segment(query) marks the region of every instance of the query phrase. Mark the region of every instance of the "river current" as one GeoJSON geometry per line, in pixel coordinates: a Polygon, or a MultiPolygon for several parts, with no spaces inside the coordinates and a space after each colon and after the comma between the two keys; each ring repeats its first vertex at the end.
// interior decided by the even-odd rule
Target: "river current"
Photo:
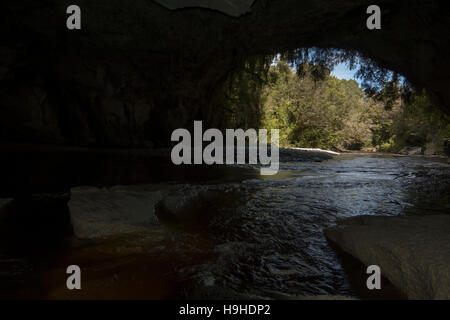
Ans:
{"type": "MultiPolygon", "coordinates": [[[[3,279],[13,276],[4,270],[16,264],[16,274],[32,269],[39,274],[37,282],[46,288],[29,292],[29,296],[48,297],[64,297],[63,289],[53,284],[68,261],[76,261],[87,269],[87,288],[93,288],[86,298],[94,298],[98,295],[111,298],[128,296],[142,298],[240,298],[245,297],[290,298],[313,295],[334,295],[362,297],[351,281],[353,269],[348,269],[340,256],[324,236],[323,229],[336,225],[337,220],[358,215],[421,215],[450,213],[450,165],[443,160],[420,157],[405,157],[347,154],[322,162],[295,162],[281,163],[279,174],[271,177],[256,176],[234,183],[191,184],[189,188],[209,188],[208,196],[193,215],[184,222],[175,224],[165,223],[152,229],[148,233],[99,243],[70,243],[64,249],[64,253],[58,253],[46,262],[28,265],[26,261],[12,257],[0,256],[3,279]]],[[[15,293],[23,281],[13,282],[15,293]]]]}
{"type": "Polygon", "coordinates": [[[172,250],[184,256],[183,263],[172,267],[179,276],[188,281],[193,288],[205,287],[207,292],[209,286],[213,296],[225,288],[251,296],[276,297],[286,298],[305,295],[342,295],[355,297],[359,295],[350,285],[347,272],[343,268],[340,260],[323,235],[323,229],[336,225],[336,220],[359,215],[388,215],[441,214],[450,212],[450,168],[449,164],[420,157],[410,157],[344,155],[324,162],[291,162],[282,164],[280,173],[276,177],[245,180],[237,187],[226,190],[231,195],[216,198],[204,208],[204,212],[195,224],[178,228],[170,243],[160,248],[161,256],[172,250]]]}

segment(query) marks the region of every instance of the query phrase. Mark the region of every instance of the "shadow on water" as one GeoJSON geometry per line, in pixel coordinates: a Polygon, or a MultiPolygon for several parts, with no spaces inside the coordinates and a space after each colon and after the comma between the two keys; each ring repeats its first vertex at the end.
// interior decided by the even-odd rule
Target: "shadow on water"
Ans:
{"type": "Polygon", "coordinates": [[[104,298],[159,299],[182,298],[230,298],[261,297],[294,299],[299,296],[312,295],[341,295],[366,299],[395,299],[404,297],[384,278],[382,292],[370,292],[365,288],[366,275],[364,265],[335,248],[324,238],[323,229],[334,225],[338,219],[359,215],[392,215],[449,213],[450,165],[424,158],[346,155],[324,162],[296,162],[282,163],[278,176],[261,178],[254,169],[229,167],[204,169],[196,168],[198,175],[188,174],[192,178],[188,188],[207,190],[186,205],[181,213],[175,215],[157,204],[156,213],[162,223],[144,233],[114,238],[104,241],[81,241],[72,236],[67,205],[68,195],[64,193],[18,198],[3,207],[1,215],[0,276],[0,296],[8,298],[104,298]],[[66,275],[65,268],[71,264],[81,265],[83,272],[83,291],[69,292],[65,286],[66,275]]]}
{"type": "Polygon", "coordinates": [[[70,216],[67,204],[69,194],[52,194],[46,195],[22,197],[11,201],[2,207],[0,215],[0,297],[7,298],[17,295],[26,298],[37,297],[45,295],[45,286],[41,282],[39,270],[51,267],[55,262],[58,256],[67,250],[66,239],[73,234],[70,222],[70,216]]]}

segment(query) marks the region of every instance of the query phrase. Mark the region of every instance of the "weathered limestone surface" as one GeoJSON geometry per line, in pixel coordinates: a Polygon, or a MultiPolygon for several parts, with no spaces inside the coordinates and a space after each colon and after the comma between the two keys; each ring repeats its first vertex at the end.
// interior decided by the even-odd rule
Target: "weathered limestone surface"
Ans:
{"type": "Polygon", "coordinates": [[[408,216],[396,217],[360,216],[344,220],[336,227],[325,230],[325,234],[328,239],[335,243],[344,251],[352,255],[366,265],[380,265],[382,275],[388,279],[410,299],[450,299],[450,215],[431,215],[429,216],[408,216]]]}
{"type": "Polygon", "coordinates": [[[149,185],[145,186],[118,186],[110,188],[80,187],[71,189],[71,198],[68,204],[69,208],[74,232],[77,237],[86,239],[95,238],[101,238],[141,231],[145,231],[146,229],[159,223],[155,213],[155,206],[170,190],[170,186],[154,185],[149,185]]]}

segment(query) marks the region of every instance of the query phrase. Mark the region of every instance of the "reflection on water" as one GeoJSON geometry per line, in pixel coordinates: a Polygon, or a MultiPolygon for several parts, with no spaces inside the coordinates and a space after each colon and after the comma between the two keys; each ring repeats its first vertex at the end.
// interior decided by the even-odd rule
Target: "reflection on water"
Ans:
{"type": "MultiPolygon", "coordinates": [[[[69,297],[64,289],[65,281],[57,285],[59,277],[65,279],[64,268],[69,262],[78,264],[84,268],[87,279],[83,298],[107,297],[156,298],[285,297],[289,295],[338,295],[357,296],[339,259],[324,237],[322,229],[334,225],[338,219],[359,215],[433,214],[450,212],[450,165],[421,157],[393,157],[344,155],[325,162],[294,162],[282,164],[278,176],[244,180],[239,184],[228,184],[223,188],[212,188],[211,199],[196,209],[202,212],[194,219],[173,225],[167,224],[155,228],[147,233],[100,243],[70,244],[60,253],[56,253],[50,262],[32,260],[40,274],[39,285],[46,287],[38,292],[41,297],[69,297]]],[[[11,279],[20,274],[26,274],[26,263],[11,256],[0,256],[0,277],[11,279]],[[4,271],[8,262],[15,270],[4,271]]],[[[18,292],[21,285],[36,285],[16,281],[12,292],[18,292]]],[[[7,293],[3,285],[2,296],[7,293]]]]}

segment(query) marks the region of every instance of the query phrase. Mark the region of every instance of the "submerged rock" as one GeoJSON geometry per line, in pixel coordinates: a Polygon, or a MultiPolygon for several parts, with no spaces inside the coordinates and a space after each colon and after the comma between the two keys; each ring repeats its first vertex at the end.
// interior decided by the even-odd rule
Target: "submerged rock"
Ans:
{"type": "Polygon", "coordinates": [[[218,202],[224,199],[236,187],[232,185],[221,185],[211,186],[175,184],[171,185],[164,185],[153,184],[147,185],[116,186],[107,188],[85,187],[79,187],[71,189],[71,198],[68,204],[73,228],[75,235],[80,239],[103,238],[124,234],[148,231],[148,227],[157,226],[161,223],[178,224],[188,223],[199,224],[198,219],[204,221],[204,217],[211,208],[215,208],[218,202]]]}
{"type": "Polygon", "coordinates": [[[156,207],[156,214],[160,221],[174,225],[189,225],[198,227],[205,223],[212,215],[209,213],[217,211],[217,209],[222,207],[221,204],[231,206],[236,200],[236,191],[241,190],[237,184],[224,184],[222,185],[178,185],[172,189],[170,193],[159,202],[156,207]]]}
{"type": "Polygon", "coordinates": [[[79,238],[102,238],[131,232],[144,231],[149,227],[154,226],[159,224],[158,219],[155,214],[155,204],[171,191],[171,186],[161,185],[141,185],[139,186],[118,186],[110,188],[80,187],[71,189],[71,198],[68,204],[73,228],[75,235],[79,238]]]}
{"type": "Polygon", "coordinates": [[[396,217],[360,216],[344,220],[336,227],[325,230],[325,234],[328,239],[335,243],[344,251],[352,255],[366,265],[379,265],[382,275],[388,279],[410,299],[450,299],[450,215],[431,215],[429,216],[406,216],[396,217]]]}
{"type": "Polygon", "coordinates": [[[178,223],[191,217],[192,217],[192,213],[188,214],[190,210],[194,212],[198,210],[200,206],[198,203],[201,203],[201,197],[206,193],[206,189],[189,187],[190,186],[186,186],[172,192],[159,202],[157,206],[157,215],[159,219],[169,222],[174,223],[178,223]]]}

